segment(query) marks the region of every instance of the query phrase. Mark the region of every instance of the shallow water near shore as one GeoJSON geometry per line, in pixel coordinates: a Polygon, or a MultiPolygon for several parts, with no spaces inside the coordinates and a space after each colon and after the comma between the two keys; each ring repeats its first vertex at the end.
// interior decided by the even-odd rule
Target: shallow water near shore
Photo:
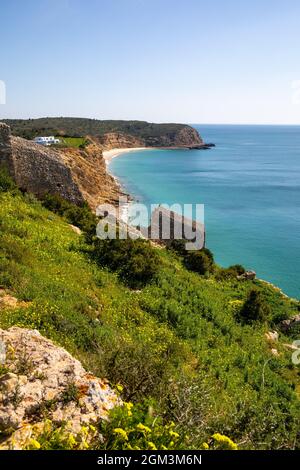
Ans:
{"type": "Polygon", "coordinates": [[[109,171],[119,178],[127,191],[146,204],[163,203],[196,203],[205,205],[205,219],[207,239],[207,245],[214,253],[216,261],[223,266],[239,263],[244,265],[247,269],[254,269],[259,277],[278,285],[288,295],[300,298],[300,126],[250,126],[218,125],[194,125],[205,141],[215,143],[216,147],[209,150],[153,150],[130,152],[112,160],[109,165],[109,171]]]}

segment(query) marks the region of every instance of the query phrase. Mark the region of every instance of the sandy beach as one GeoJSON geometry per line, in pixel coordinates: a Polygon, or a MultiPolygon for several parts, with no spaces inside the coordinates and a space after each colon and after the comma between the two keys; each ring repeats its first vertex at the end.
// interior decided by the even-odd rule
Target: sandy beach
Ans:
{"type": "Polygon", "coordinates": [[[113,158],[120,156],[121,154],[135,151],[146,150],[151,150],[151,148],[149,147],[137,147],[131,148],[116,148],[108,150],[103,151],[103,157],[107,165],[113,158]]]}

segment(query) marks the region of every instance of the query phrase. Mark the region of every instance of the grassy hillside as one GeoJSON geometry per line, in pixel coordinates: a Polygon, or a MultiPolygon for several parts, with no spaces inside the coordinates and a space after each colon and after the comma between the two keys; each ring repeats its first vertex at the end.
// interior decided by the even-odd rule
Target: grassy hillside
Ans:
{"type": "Polygon", "coordinates": [[[180,124],[159,124],[149,123],[144,121],[103,120],[80,118],[67,118],[62,117],[58,118],[46,118],[22,120],[20,119],[14,119],[2,120],[11,127],[13,134],[22,137],[30,139],[42,134],[50,135],[64,135],[72,137],[91,136],[101,136],[109,132],[120,132],[144,139],[148,137],[158,137],[165,134],[176,132],[187,126],[180,124]]]}
{"type": "MultiPolygon", "coordinates": [[[[220,270],[205,276],[186,270],[180,256],[170,251],[151,248],[159,259],[159,269],[152,281],[138,290],[127,288],[128,282],[121,272],[111,272],[109,263],[101,263],[94,253],[95,246],[73,231],[66,219],[49,211],[30,195],[22,195],[10,185],[2,182],[0,193],[0,288],[7,290],[23,302],[15,310],[3,309],[0,313],[0,328],[7,328],[13,325],[34,328],[64,347],[97,375],[108,378],[114,386],[118,385],[124,399],[133,402],[136,416],[158,416],[166,423],[173,421],[180,437],[175,436],[175,448],[199,448],[214,433],[226,434],[242,448],[273,449],[299,448],[299,369],[291,363],[291,352],[282,345],[291,342],[291,338],[280,336],[280,342],[270,346],[264,336],[279,320],[297,312],[298,302],[283,298],[278,291],[256,281],[237,281],[235,277],[222,275],[220,270]],[[269,308],[268,320],[246,324],[240,321],[238,315],[252,287],[260,291],[269,308]],[[279,357],[272,355],[270,347],[277,347],[279,357]]],[[[126,428],[125,417],[116,416],[113,421],[126,428]]],[[[74,222],[75,213],[65,211],[68,220],[74,222]]],[[[106,446],[122,448],[122,444],[113,442],[106,446]]]]}

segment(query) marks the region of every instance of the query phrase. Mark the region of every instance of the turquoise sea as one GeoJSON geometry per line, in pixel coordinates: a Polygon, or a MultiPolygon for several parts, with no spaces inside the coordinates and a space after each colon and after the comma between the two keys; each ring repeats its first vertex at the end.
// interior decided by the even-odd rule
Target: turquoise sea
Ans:
{"type": "Polygon", "coordinates": [[[109,167],[111,172],[120,179],[127,191],[146,204],[157,203],[203,203],[205,207],[205,218],[207,245],[213,252],[218,263],[223,266],[239,263],[250,269],[254,269],[259,277],[280,286],[288,295],[300,298],[300,126],[194,125],[205,141],[215,143],[216,147],[209,150],[154,150],[138,151],[126,154],[112,160],[109,167]]]}

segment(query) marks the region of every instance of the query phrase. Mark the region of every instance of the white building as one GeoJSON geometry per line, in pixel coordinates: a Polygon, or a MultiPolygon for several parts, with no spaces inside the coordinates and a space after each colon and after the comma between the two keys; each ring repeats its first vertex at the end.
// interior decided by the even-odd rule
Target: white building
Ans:
{"type": "Polygon", "coordinates": [[[44,137],[36,137],[34,140],[34,142],[41,145],[48,146],[55,144],[59,144],[60,142],[61,141],[53,136],[46,136],[44,137]]]}

